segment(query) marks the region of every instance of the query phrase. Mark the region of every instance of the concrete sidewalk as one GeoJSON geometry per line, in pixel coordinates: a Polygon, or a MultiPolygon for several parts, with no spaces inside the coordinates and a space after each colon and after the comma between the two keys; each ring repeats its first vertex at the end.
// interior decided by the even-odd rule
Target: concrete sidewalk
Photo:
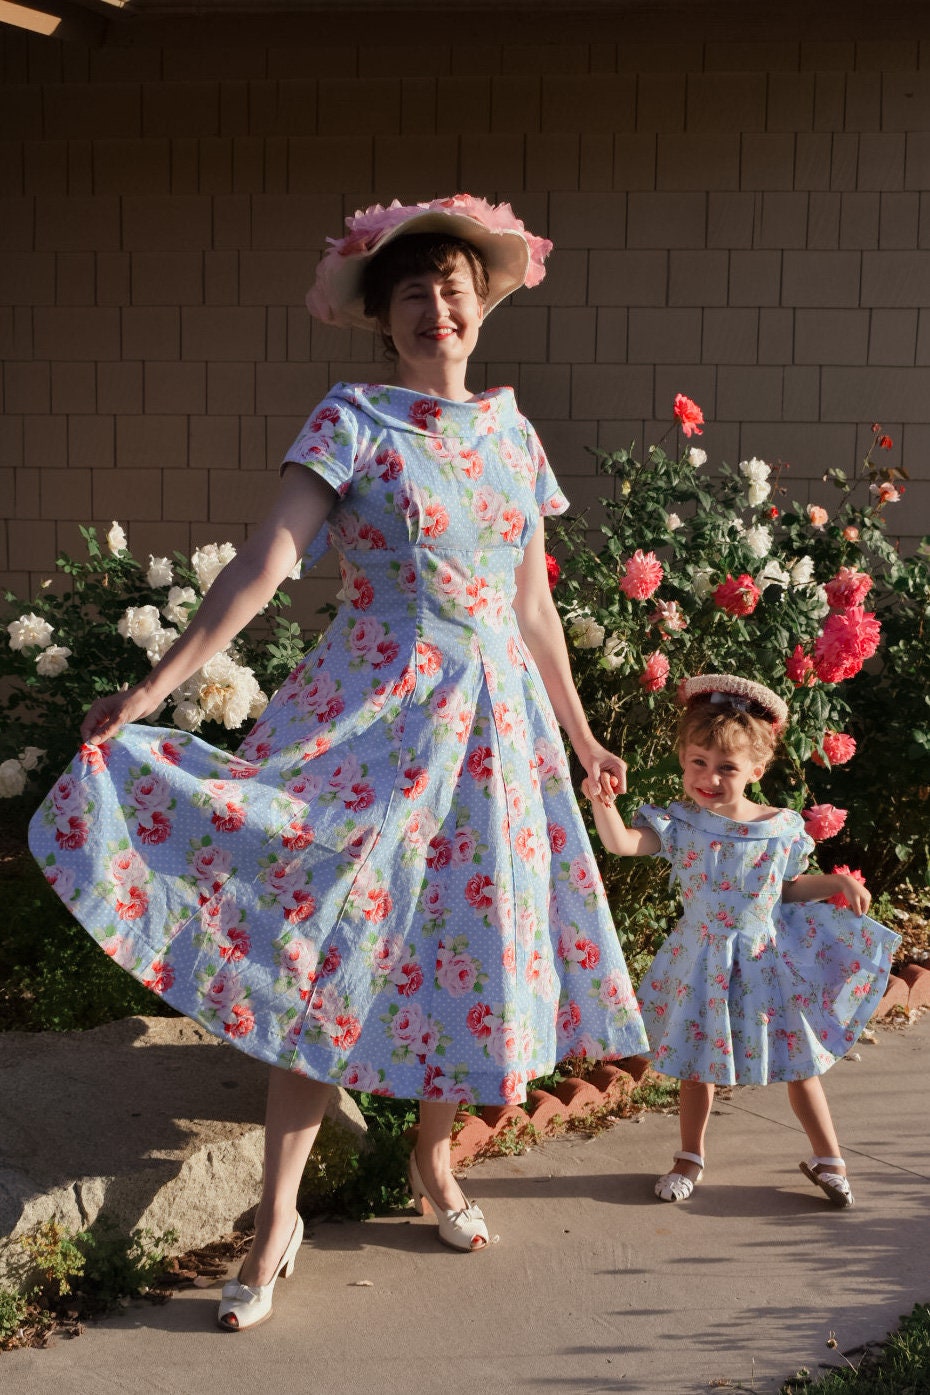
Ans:
{"type": "Polygon", "coordinates": [[[807,1150],[781,1087],[740,1089],[714,1112],[706,1177],[689,1204],[663,1205],[651,1195],[654,1176],[666,1168],[677,1139],[677,1118],[653,1115],[622,1123],[591,1139],[569,1134],[519,1156],[497,1158],[470,1171],[468,1191],[479,1199],[500,1241],[481,1255],[459,1255],[438,1245],[431,1221],[404,1217],[310,1227],[293,1280],[278,1283],[273,1321],[249,1333],[224,1334],[213,1326],[218,1289],[183,1291],[162,1307],[136,1303],[125,1314],[48,1349],[0,1355],[0,1386],[6,1395],[43,1395],[62,1390],[91,1395],[279,1392],[467,1395],[482,1392],[667,1392],[684,1395],[722,1386],[771,1393],[800,1367],[837,1362],[825,1341],[834,1329],[841,1351],[883,1336],[916,1301],[930,1300],[930,1117],[927,1076],[930,1055],[930,1013],[907,1030],[878,1029],[878,1046],[860,1045],[861,1060],[840,1062],[826,1082],[858,1203],[848,1212],[835,1211],[796,1168],[807,1150]]]}

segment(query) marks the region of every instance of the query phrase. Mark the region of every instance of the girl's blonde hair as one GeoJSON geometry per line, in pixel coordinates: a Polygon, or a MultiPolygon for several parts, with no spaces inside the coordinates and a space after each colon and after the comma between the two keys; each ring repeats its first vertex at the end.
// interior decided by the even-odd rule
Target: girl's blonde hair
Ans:
{"type": "Polygon", "coordinates": [[[775,755],[779,739],[779,729],[770,721],[752,715],[746,711],[700,698],[691,701],[682,712],[679,720],[678,743],[680,749],[691,743],[705,748],[715,747],[729,754],[747,745],[753,762],[767,767],[775,755]]]}

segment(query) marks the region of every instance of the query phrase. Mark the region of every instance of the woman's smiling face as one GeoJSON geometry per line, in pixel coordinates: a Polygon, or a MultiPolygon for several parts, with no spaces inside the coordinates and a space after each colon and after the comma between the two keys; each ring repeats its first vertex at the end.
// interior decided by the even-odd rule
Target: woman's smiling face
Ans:
{"type": "Polygon", "coordinates": [[[754,761],[747,742],[727,752],[716,746],[704,747],[691,742],[681,748],[679,756],[682,767],[684,792],[700,807],[727,818],[740,819],[744,812],[746,785],[760,779],[766,765],[754,761]]]}
{"type": "Polygon", "coordinates": [[[428,271],[401,278],[393,288],[385,329],[391,336],[401,370],[442,364],[449,365],[466,361],[475,347],[483,316],[483,306],[476,291],[470,268],[464,258],[459,257],[449,272],[428,271]]]}

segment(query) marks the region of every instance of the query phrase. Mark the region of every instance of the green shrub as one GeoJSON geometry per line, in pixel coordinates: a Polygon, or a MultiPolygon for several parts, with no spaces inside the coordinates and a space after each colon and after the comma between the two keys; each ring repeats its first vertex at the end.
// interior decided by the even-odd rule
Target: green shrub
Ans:
{"type": "MultiPolygon", "coordinates": [[[[804,506],[787,498],[786,467],[753,458],[709,477],[704,452],[686,445],[674,459],[659,444],[638,461],[632,449],[596,453],[601,474],[613,495],[602,500],[603,521],[596,531],[574,518],[553,533],[564,566],[554,594],[567,631],[581,701],[598,736],[628,762],[630,793],[618,801],[625,819],[643,802],[665,803],[681,794],[676,747],[676,686],[688,675],[703,672],[736,672],[768,684],[788,700],[792,717],[779,756],[764,776],[758,796],[774,805],[798,808],[834,803],[847,813],[842,834],[817,849],[824,870],[844,863],[862,869],[875,893],[890,888],[904,877],[926,879],[930,849],[930,651],[925,632],[930,614],[930,569],[926,542],[916,556],[904,558],[886,536],[886,512],[897,499],[902,470],[876,464],[874,455],[892,446],[877,425],[861,470],[853,481],[836,469],[824,476],[823,499],[840,498],[831,516],[821,504],[804,506]],[[848,765],[831,765],[823,749],[830,732],[854,737],[859,749],[848,765]]],[[[607,893],[634,977],[644,968],[677,915],[662,861],[602,858],[607,893]]]]}

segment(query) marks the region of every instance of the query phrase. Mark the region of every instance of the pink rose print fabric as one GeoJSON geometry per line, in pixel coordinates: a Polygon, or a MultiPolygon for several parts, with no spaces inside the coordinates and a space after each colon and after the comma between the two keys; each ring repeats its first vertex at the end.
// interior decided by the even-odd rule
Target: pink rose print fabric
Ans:
{"type": "Polygon", "coordinates": [[[285,458],[318,472],[337,492],[327,527],[307,555],[312,563],[331,542],[340,557],[341,608],[319,644],[286,680],[234,757],[180,732],[133,724],[105,747],[84,748],[34,817],[31,847],[63,901],[118,963],[181,1011],[258,1059],[352,1089],[422,1099],[491,1103],[524,1099],[527,1083],[569,1054],[621,1058],[647,1047],[642,1022],[571,785],[562,741],[545,690],[513,617],[514,572],[541,517],[567,508],[534,432],[505,388],[459,403],[394,388],[339,384],[316,409],[285,458]]]}
{"type": "Polygon", "coordinates": [[[785,809],[757,822],[740,824],[687,802],[663,808],[645,804],[635,816],[635,826],[652,828],[662,840],[660,855],[671,863],[670,882],[679,886],[684,913],[644,976],[638,992],[655,1069],[675,1077],[724,1085],[798,1080],[821,1074],[852,1048],[883,993],[899,936],[874,920],[821,902],[782,904],[781,884],[802,874],[814,844],[797,812],[785,809]]]}

